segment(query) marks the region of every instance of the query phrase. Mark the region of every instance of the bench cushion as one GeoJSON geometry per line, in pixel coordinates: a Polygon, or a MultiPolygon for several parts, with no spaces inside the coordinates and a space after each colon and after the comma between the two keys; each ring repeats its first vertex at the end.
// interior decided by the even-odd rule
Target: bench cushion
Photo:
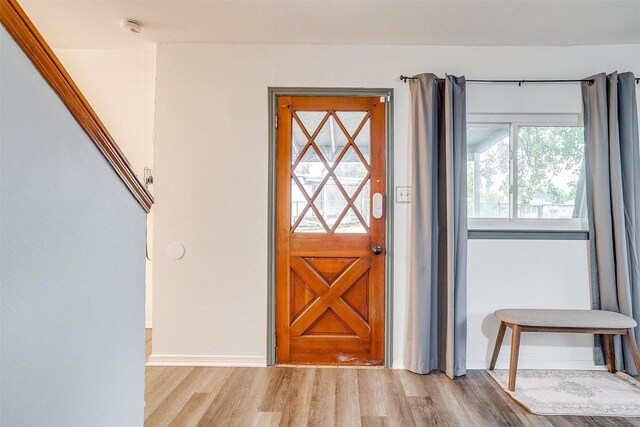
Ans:
{"type": "Polygon", "coordinates": [[[593,328],[616,329],[626,329],[635,327],[637,323],[633,318],[614,312],[599,310],[576,310],[554,309],[503,309],[495,312],[495,316],[503,322],[523,326],[549,327],[570,328],[593,328]]]}

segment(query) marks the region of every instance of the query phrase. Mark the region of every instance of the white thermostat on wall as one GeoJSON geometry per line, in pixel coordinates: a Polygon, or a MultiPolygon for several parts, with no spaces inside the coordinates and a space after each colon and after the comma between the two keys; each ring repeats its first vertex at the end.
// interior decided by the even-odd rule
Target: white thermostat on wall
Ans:
{"type": "Polygon", "coordinates": [[[172,259],[177,260],[183,257],[185,252],[185,248],[184,247],[180,242],[174,241],[169,244],[167,248],[167,253],[168,257],[172,259]]]}

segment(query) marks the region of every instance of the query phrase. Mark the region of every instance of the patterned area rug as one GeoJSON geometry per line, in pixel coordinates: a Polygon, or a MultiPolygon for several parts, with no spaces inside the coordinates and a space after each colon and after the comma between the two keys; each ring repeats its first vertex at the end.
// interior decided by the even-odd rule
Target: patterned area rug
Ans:
{"type": "Polygon", "coordinates": [[[508,370],[487,371],[502,388],[532,413],[540,415],[568,415],[591,416],[640,417],[640,383],[628,375],[621,373],[612,374],[605,371],[547,370],[518,370],[515,393],[507,390],[508,376],[508,370]]]}

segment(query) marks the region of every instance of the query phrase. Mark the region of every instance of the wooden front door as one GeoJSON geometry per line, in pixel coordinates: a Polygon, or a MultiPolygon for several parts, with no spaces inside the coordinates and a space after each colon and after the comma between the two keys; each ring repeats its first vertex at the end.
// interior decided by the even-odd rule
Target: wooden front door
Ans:
{"type": "Polygon", "coordinates": [[[385,231],[385,104],[377,97],[278,97],[277,147],[276,282],[276,362],[283,364],[384,365],[385,231]]]}

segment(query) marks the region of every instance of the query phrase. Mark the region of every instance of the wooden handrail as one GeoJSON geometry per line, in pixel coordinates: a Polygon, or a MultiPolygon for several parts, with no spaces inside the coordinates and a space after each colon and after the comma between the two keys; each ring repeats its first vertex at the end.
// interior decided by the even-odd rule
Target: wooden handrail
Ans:
{"type": "Polygon", "coordinates": [[[0,22],[24,52],[47,82],[60,98],[75,119],[101,154],[108,162],[129,191],[147,213],[153,204],[153,197],[144,185],[95,112],[39,32],[16,0],[0,0],[0,22]]]}

